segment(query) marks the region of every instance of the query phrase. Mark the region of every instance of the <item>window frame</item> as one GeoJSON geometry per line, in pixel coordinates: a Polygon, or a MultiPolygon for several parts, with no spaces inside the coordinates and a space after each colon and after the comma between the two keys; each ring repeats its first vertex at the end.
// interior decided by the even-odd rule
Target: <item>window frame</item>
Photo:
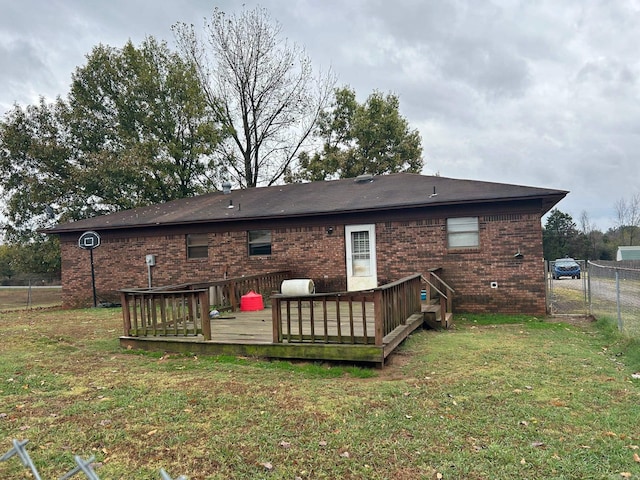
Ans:
{"type": "Polygon", "coordinates": [[[247,230],[247,252],[249,257],[259,257],[270,256],[272,253],[272,230],[262,229],[257,230],[247,230]],[[263,239],[268,237],[268,242],[263,239]],[[254,238],[251,238],[253,234],[254,238]]]}
{"type": "Polygon", "coordinates": [[[205,233],[194,233],[185,235],[185,240],[187,260],[199,260],[209,258],[209,236],[205,233]]]}
{"type": "Polygon", "coordinates": [[[480,249],[480,228],[478,216],[467,216],[465,217],[451,217],[446,219],[447,235],[447,248],[450,250],[480,249]],[[468,242],[466,239],[472,239],[468,242]]]}

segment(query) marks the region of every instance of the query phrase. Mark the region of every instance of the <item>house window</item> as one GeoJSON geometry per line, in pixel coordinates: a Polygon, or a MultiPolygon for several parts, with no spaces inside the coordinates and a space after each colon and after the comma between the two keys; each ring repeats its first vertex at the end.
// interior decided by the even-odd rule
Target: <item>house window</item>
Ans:
{"type": "Polygon", "coordinates": [[[187,256],[188,259],[208,258],[208,234],[190,234],[186,236],[187,256]]]}
{"type": "Polygon", "coordinates": [[[465,248],[475,248],[479,247],[479,228],[478,217],[461,217],[457,218],[448,218],[447,221],[448,246],[450,249],[465,248]]]}
{"type": "Polygon", "coordinates": [[[249,255],[252,256],[271,255],[271,230],[253,230],[248,232],[248,247],[249,255]]]}

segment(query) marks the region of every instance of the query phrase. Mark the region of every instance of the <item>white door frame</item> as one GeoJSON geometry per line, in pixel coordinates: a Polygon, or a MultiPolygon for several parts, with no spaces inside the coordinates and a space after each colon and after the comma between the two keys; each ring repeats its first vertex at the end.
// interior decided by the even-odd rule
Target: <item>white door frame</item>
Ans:
{"type": "Polygon", "coordinates": [[[371,289],[377,287],[376,240],[375,224],[364,224],[362,225],[345,225],[345,232],[346,261],[347,281],[347,291],[354,291],[371,289]],[[359,243],[355,245],[356,250],[354,253],[354,236],[359,243]],[[368,251],[361,251],[368,246],[368,251]]]}

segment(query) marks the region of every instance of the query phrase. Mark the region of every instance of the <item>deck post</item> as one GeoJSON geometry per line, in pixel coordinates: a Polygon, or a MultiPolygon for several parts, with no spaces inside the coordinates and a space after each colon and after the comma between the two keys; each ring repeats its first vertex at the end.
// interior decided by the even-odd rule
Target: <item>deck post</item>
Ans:
{"type": "Polygon", "coordinates": [[[374,292],[374,298],[375,336],[375,346],[383,346],[384,328],[384,321],[383,300],[382,291],[377,288],[374,292]]]}
{"type": "Polygon", "coordinates": [[[129,306],[128,298],[127,293],[121,292],[121,301],[123,316],[123,323],[124,335],[129,337],[131,328],[131,320],[129,306]]]}
{"type": "Polygon", "coordinates": [[[272,321],[272,335],[273,343],[282,343],[281,317],[281,304],[280,299],[277,295],[277,292],[274,292],[271,297],[272,321]]]}
{"type": "Polygon", "coordinates": [[[235,311],[238,309],[238,305],[236,299],[236,284],[235,280],[229,283],[229,299],[231,307],[231,311],[235,311]]]}
{"type": "Polygon", "coordinates": [[[209,317],[209,293],[207,289],[199,294],[199,300],[201,311],[202,332],[204,337],[204,339],[208,341],[212,339],[211,328],[211,321],[209,317]]]}

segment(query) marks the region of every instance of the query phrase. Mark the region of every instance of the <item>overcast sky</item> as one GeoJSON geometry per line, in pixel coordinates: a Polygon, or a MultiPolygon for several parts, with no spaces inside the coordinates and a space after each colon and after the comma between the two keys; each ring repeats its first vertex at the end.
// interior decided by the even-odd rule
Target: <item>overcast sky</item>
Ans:
{"type": "Polygon", "coordinates": [[[339,84],[352,86],[361,102],[374,90],[398,94],[402,113],[422,135],[426,174],[570,190],[569,195],[557,207],[572,216],[577,224],[584,210],[601,231],[615,225],[615,201],[640,193],[640,101],[640,0],[541,0],[537,1],[497,0],[268,0],[264,1],[146,0],[0,0],[0,116],[16,102],[22,106],[36,102],[40,94],[51,100],[67,94],[72,72],[85,63],[85,56],[99,43],[120,47],[130,38],[137,46],[148,34],[173,44],[171,25],[180,21],[201,26],[216,6],[229,13],[258,5],[268,9],[273,19],[282,25],[282,36],[305,47],[317,69],[333,69],[339,84]]]}

